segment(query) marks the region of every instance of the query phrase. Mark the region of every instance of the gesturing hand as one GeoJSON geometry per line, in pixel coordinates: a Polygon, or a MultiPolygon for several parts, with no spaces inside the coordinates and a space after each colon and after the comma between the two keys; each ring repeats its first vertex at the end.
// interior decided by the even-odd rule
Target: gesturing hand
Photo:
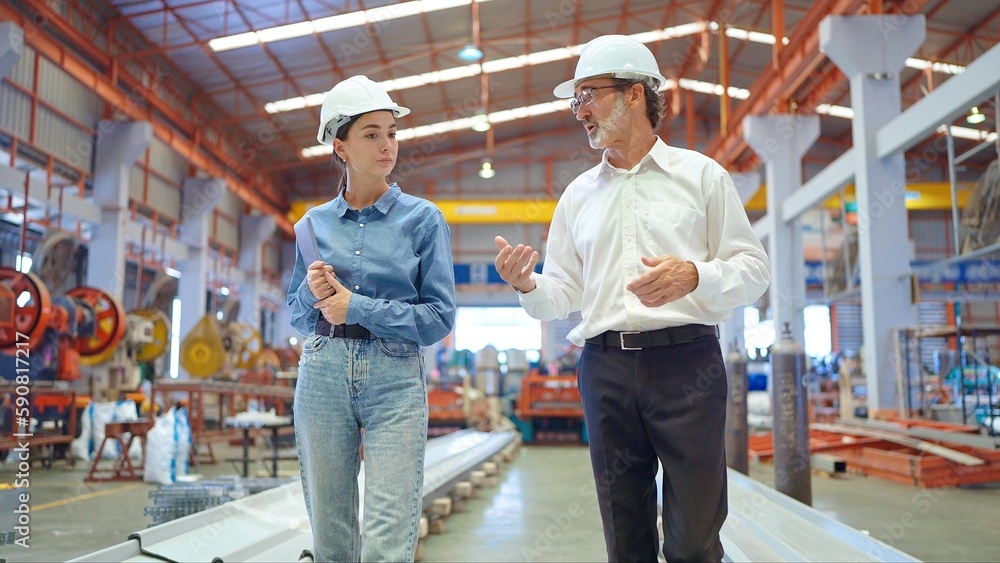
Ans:
{"type": "Polygon", "coordinates": [[[651,258],[641,257],[642,263],[653,269],[628,284],[627,289],[637,296],[642,304],[648,307],[657,307],[677,300],[692,292],[698,285],[698,272],[694,264],[689,261],[683,261],[669,254],[651,258]]]}
{"type": "Polygon", "coordinates": [[[343,286],[331,272],[328,271],[323,273],[325,281],[329,284],[333,291],[329,296],[317,302],[314,306],[333,325],[345,324],[350,300],[353,293],[343,286]]]}
{"type": "Polygon", "coordinates": [[[533,251],[530,246],[519,245],[514,249],[502,236],[496,236],[495,241],[499,251],[495,263],[496,268],[501,278],[517,290],[523,293],[527,293],[535,289],[536,283],[531,275],[538,260],[539,255],[537,251],[533,251]]]}
{"type": "Polygon", "coordinates": [[[306,278],[308,287],[315,298],[322,300],[334,294],[335,290],[331,284],[326,280],[326,274],[333,275],[333,267],[321,261],[316,261],[309,265],[306,278]]]}

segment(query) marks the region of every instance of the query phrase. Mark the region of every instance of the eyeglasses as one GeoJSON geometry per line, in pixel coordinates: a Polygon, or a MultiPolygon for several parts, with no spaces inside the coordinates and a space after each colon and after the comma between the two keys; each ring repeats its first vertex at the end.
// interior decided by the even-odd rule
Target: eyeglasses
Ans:
{"type": "Polygon", "coordinates": [[[592,104],[594,97],[593,91],[597,90],[610,88],[621,89],[622,85],[615,84],[613,85],[598,87],[586,87],[582,89],[580,95],[575,97],[570,100],[570,109],[575,115],[581,106],[592,104]]]}

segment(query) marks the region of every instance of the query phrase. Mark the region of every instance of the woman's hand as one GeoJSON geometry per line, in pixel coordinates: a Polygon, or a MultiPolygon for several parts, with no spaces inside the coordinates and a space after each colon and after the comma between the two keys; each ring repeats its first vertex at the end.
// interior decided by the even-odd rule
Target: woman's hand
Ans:
{"type": "Polygon", "coordinates": [[[330,271],[325,271],[323,274],[325,282],[332,288],[332,292],[330,296],[322,299],[315,304],[314,308],[319,309],[322,315],[333,325],[346,324],[347,313],[350,300],[353,293],[343,286],[330,271]]]}
{"type": "Polygon", "coordinates": [[[308,287],[315,298],[321,300],[325,299],[334,294],[336,290],[327,280],[326,275],[333,276],[333,267],[321,261],[314,261],[308,268],[306,279],[308,287]]]}

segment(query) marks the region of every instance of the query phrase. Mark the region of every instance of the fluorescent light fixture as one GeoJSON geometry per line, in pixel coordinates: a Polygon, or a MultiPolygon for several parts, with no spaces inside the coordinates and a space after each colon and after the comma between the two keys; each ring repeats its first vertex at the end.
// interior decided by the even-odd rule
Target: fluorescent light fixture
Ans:
{"type": "MultiPolygon", "coordinates": [[[[555,100],[534,105],[492,112],[486,116],[491,125],[568,110],[568,100],[555,100]]],[[[474,128],[476,117],[466,117],[447,121],[398,130],[396,138],[400,142],[474,128]]],[[[680,87],[701,92],[721,94],[721,85],[698,81],[683,79],[680,87]]],[[[332,146],[317,145],[300,150],[302,158],[310,158],[332,154],[332,146]]],[[[729,87],[729,93],[732,98],[746,99],[750,92],[746,89],[729,87]]],[[[673,87],[676,83],[669,79],[661,90],[673,87]]]]}
{"type": "Polygon", "coordinates": [[[415,15],[471,5],[473,1],[484,3],[490,0],[414,0],[389,5],[301,22],[273,27],[216,38],[209,41],[209,47],[218,52],[247,46],[331,31],[378,23],[415,15]]]}
{"type": "Polygon", "coordinates": [[[479,172],[479,176],[482,178],[487,179],[494,177],[496,173],[495,168],[494,170],[490,161],[484,161],[479,172]]]}
{"type": "Polygon", "coordinates": [[[460,50],[457,55],[459,59],[466,61],[477,61],[483,58],[483,52],[474,45],[470,44],[460,50]]]}
{"type": "Polygon", "coordinates": [[[971,124],[978,124],[984,122],[986,118],[985,114],[981,113],[977,106],[973,106],[971,109],[970,114],[966,117],[966,121],[971,124]]]}
{"type": "Polygon", "coordinates": [[[175,278],[180,278],[181,274],[180,271],[177,270],[171,267],[165,267],[164,272],[168,275],[175,278]]]}
{"type": "MultiPolygon", "coordinates": [[[[935,62],[917,58],[908,58],[905,62],[905,66],[913,69],[924,70],[928,68],[935,72],[946,74],[955,75],[964,72],[965,67],[961,65],[935,62]]],[[[768,33],[755,31],[734,27],[727,27],[725,32],[727,36],[756,43],[774,45],[775,41],[774,35],[768,33]]],[[[713,31],[717,30],[719,26],[714,22],[710,22],[709,27],[713,31]]],[[[783,37],[782,44],[788,44],[788,37],[783,37]]]]}
{"type": "Polygon", "coordinates": [[[929,67],[932,71],[946,74],[955,75],[960,74],[965,71],[965,66],[960,65],[936,62],[932,62],[927,60],[914,58],[908,58],[905,62],[905,67],[921,70],[925,70],[929,67]]]}
{"type": "Polygon", "coordinates": [[[179,374],[179,356],[181,340],[180,326],[181,316],[181,298],[175,297],[172,302],[171,317],[170,357],[169,368],[169,374],[171,379],[176,379],[179,374]]]}
{"type": "Polygon", "coordinates": [[[852,108],[830,104],[821,104],[816,107],[816,113],[826,115],[848,119],[854,119],[854,112],[852,108]]]}
{"type": "Polygon", "coordinates": [[[31,296],[30,292],[26,291],[22,291],[22,292],[18,297],[16,301],[17,306],[22,308],[26,305],[31,301],[31,296]]]}
{"type": "MultiPolygon", "coordinates": [[[[378,83],[388,92],[451,81],[477,76],[481,73],[489,74],[531,66],[570,59],[579,56],[584,44],[552,49],[475,64],[467,65],[382,81],[378,83]]],[[[705,28],[703,23],[690,23],[662,29],[634,34],[630,36],[645,43],[689,36],[699,33],[705,28]]],[[[322,104],[325,93],[317,93],[304,96],[275,101],[265,104],[265,110],[269,113],[275,113],[318,106],[322,104]]]]}
{"type": "Polygon", "coordinates": [[[489,119],[486,114],[482,114],[473,115],[473,122],[471,128],[475,131],[479,132],[483,132],[487,131],[491,128],[491,124],[489,119]]]}
{"type": "MultiPolygon", "coordinates": [[[[983,141],[992,142],[998,140],[998,134],[995,132],[991,132],[970,128],[958,126],[952,126],[951,130],[953,137],[976,141],[983,141]]],[[[945,124],[936,129],[938,133],[946,134],[948,128],[945,124]]]]}

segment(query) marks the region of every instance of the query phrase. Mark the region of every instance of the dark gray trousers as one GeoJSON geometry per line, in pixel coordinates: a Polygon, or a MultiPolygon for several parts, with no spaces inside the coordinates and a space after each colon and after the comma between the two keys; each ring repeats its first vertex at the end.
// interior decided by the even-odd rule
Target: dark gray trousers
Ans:
{"type": "Polygon", "coordinates": [[[662,507],[664,535],[663,555],[669,563],[688,561],[720,561],[724,551],[718,534],[728,512],[725,452],[725,423],[727,384],[724,361],[717,338],[706,336],[685,344],[628,351],[586,343],[579,365],[578,375],[590,443],[590,451],[609,561],[656,561],[659,537],[656,522],[656,477],[658,459],[664,468],[662,507]]]}

